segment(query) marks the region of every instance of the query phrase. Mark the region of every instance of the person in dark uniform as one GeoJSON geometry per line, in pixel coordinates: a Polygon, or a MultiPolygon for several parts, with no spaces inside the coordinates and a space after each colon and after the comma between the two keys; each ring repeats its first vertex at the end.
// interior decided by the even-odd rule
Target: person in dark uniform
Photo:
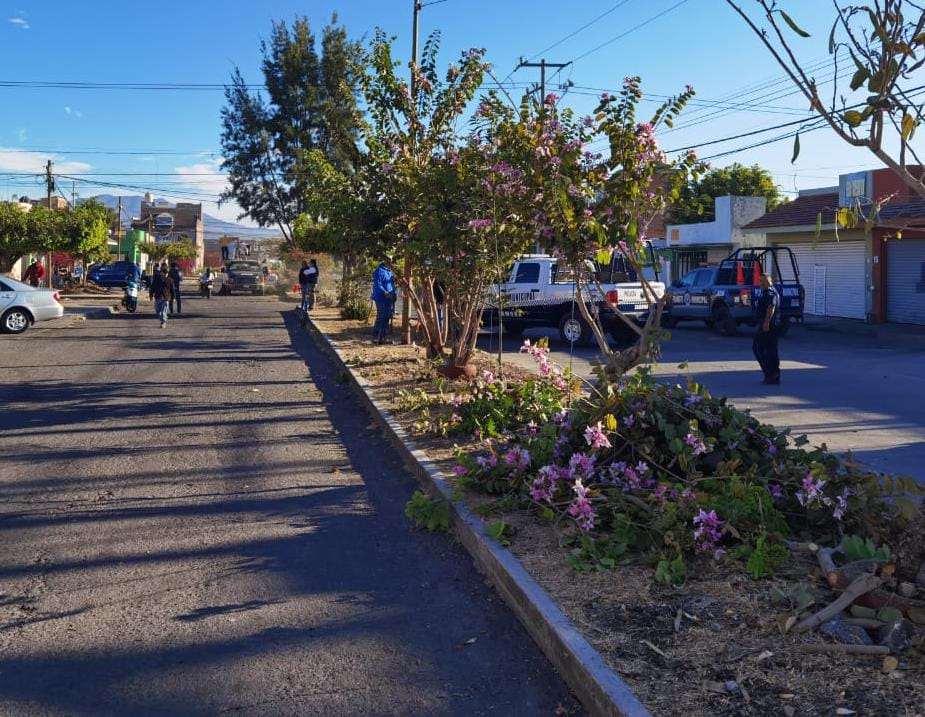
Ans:
{"type": "Polygon", "coordinates": [[[760,278],[760,282],[763,292],[756,305],[756,315],[759,322],[753,343],[753,352],[764,374],[763,384],[780,385],[780,364],[778,350],[778,345],[780,318],[780,296],[773,284],[772,276],[763,273],[760,278]]]}

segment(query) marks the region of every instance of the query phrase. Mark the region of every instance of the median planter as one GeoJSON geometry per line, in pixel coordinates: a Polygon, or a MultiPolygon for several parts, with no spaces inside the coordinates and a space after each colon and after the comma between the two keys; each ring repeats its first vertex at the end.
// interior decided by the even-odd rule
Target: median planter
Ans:
{"type": "MultiPolygon", "coordinates": [[[[719,523],[709,507],[670,526],[664,518],[657,526],[687,540],[692,532],[701,543],[717,542],[719,549],[687,556],[687,565],[656,545],[650,553],[631,548],[644,540],[645,521],[621,508],[607,514],[618,523],[605,542],[597,542],[571,525],[585,517],[577,490],[573,510],[561,515],[568,502],[546,503],[540,478],[561,481],[563,468],[538,475],[529,465],[530,457],[556,455],[553,442],[542,443],[554,422],[530,418],[537,409],[548,414],[557,400],[546,381],[537,383],[535,372],[506,365],[502,374],[493,358],[477,352],[478,379],[450,387],[419,348],[399,346],[369,348],[360,326],[318,311],[312,317],[335,348],[372,410],[412,457],[423,481],[455,507],[457,532],[481,567],[484,557],[475,546],[487,544],[492,555],[518,564],[603,664],[653,714],[692,717],[783,713],[829,714],[840,708],[863,714],[915,714],[925,702],[925,685],[913,677],[925,662],[920,611],[906,611],[911,636],[888,670],[881,665],[885,644],[874,644],[861,656],[855,646],[838,643],[836,631],[792,629],[797,624],[836,602],[839,590],[829,583],[817,557],[833,551],[785,550],[765,542],[744,553],[736,548],[736,535],[723,526],[751,504],[730,482],[729,504],[717,508],[719,523]],[[534,492],[524,501],[521,484],[527,479],[534,492]],[[750,573],[773,573],[757,580],[750,573]]],[[[632,436],[653,404],[675,405],[714,413],[719,406],[705,395],[698,401],[657,392],[627,394],[628,405],[587,421],[576,421],[570,432],[584,454],[603,448],[607,434],[618,450],[615,422],[622,436],[632,436]]],[[[847,580],[874,569],[884,584],[868,595],[884,592],[895,604],[897,591],[915,607],[925,594],[899,567],[916,561],[895,559],[880,572],[885,548],[859,544],[844,555],[835,551],[834,566],[847,580]]],[[[482,567],[590,711],[596,714],[633,714],[626,711],[602,711],[593,691],[582,694],[582,677],[569,677],[574,658],[563,659],[517,608],[503,582],[492,575],[490,566],[482,567]]],[[[714,490],[708,483],[685,497],[655,488],[647,499],[633,495],[629,468],[639,469],[639,457],[621,464],[611,488],[642,508],[658,512],[658,502],[707,500],[696,493],[714,490]]],[[[719,424],[708,426],[706,414],[697,435],[683,434],[674,449],[689,463],[712,450],[719,424]]],[[[751,435],[748,421],[730,438],[761,443],[751,456],[790,455],[770,426],[751,435]]],[[[861,613],[841,611],[841,623],[855,627],[902,619],[890,610],[861,613]]],[[[807,475],[802,501],[822,500],[820,479],[807,475]]],[[[892,543],[897,558],[903,557],[905,542],[892,543]]],[[[833,499],[824,512],[836,511],[841,503],[833,499]]],[[[677,470],[681,460],[666,461],[669,470],[677,470]]],[[[879,632],[871,628],[870,639],[879,642],[879,632]]],[[[644,435],[655,441],[655,429],[644,435]]],[[[852,504],[862,496],[848,495],[852,504]]],[[[583,470],[579,460],[571,470],[583,470]]]]}

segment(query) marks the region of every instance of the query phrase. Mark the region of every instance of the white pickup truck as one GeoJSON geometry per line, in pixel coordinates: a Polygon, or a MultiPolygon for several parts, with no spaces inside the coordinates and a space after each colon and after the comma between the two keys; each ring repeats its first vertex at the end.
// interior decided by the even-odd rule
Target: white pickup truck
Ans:
{"type": "MultiPolygon", "coordinates": [[[[564,267],[560,270],[559,260],[547,255],[525,255],[515,262],[505,283],[492,287],[483,317],[483,327],[488,328],[498,325],[498,304],[500,304],[503,331],[510,335],[519,336],[526,328],[541,327],[558,328],[562,340],[569,343],[588,344],[593,340],[592,330],[582,317],[576,302],[576,289],[571,270],[564,267]],[[496,299],[500,291],[501,301],[496,299]]],[[[624,261],[622,256],[616,255],[609,266],[591,264],[608,299],[624,313],[640,323],[644,322],[650,308],[641,284],[633,271],[624,261]]],[[[592,313],[599,310],[603,327],[619,343],[631,338],[634,332],[609,308],[595,286],[585,289],[591,292],[592,313]]],[[[658,297],[664,295],[665,285],[659,281],[657,271],[646,269],[646,277],[658,297]]]]}

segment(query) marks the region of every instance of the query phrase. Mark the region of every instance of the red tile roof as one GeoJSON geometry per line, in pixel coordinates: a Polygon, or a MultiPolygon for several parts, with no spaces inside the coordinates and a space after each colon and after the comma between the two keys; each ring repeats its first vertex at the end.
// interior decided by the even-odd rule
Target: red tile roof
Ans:
{"type": "Polygon", "coordinates": [[[755,229],[789,227],[815,226],[818,214],[822,212],[822,224],[829,224],[834,223],[839,198],[837,193],[825,193],[800,196],[790,202],[783,204],[772,211],[746,225],[744,229],[755,229]]]}

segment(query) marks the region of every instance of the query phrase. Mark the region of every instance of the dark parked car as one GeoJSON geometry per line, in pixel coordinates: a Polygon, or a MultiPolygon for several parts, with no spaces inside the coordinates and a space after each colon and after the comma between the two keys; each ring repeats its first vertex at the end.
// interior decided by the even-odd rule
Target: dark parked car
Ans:
{"type": "Polygon", "coordinates": [[[738,249],[717,266],[694,269],[671,285],[671,298],[664,316],[665,326],[672,327],[681,321],[701,320],[721,333],[728,335],[734,334],[739,324],[755,326],[759,320],[755,315],[755,307],[762,292],[757,280],[760,273],[770,273],[780,294],[780,333],[785,334],[792,321],[802,321],[805,293],[799,279],[799,270],[789,247],[765,247],[759,248],[738,249]]]}
{"type": "Polygon", "coordinates": [[[120,260],[115,262],[92,266],[88,272],[87,279],[97,285],[102,287],[125,288],[127,283],[126,278],[129,272],[135,267],[134,263],[130,261],[120,260]]]}

